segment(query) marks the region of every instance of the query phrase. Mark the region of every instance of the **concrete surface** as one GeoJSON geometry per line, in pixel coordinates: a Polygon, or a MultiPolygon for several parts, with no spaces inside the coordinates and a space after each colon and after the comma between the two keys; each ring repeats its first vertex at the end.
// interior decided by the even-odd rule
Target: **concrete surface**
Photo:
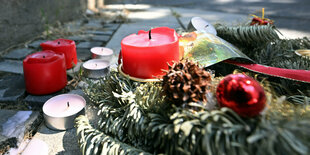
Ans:
{"type": "Polygon", "coordinates": [[[290,34],[298,33],[298,37],[310,36],[310,1],[308,0],[155,0],[105,0],[106,4],[134,4],[138,5],[145,4],[158,6],[163,7],[173,7],[186,8],[191,10],[190,12],[197,10],[223,13],[230,14],[239,14],[247,16],[253,14],[261,16],[261,12],[262,8],[265,8],[265,17],[274,20],[277,27],[284,30],[290,34]]]}
{"type": "Polygon", "coordinates": [[[33,138],[41,140],[45,142],[48,146],[49,155],[78,155],[82,154],[80,153],[77,139],[76,134],[76,130],[75,128],[67,130],[68,131],[55,131],[50,129],[45,126],[45,124],[42,124],[39,128],[38,132],[37,132],[33,138]]]}

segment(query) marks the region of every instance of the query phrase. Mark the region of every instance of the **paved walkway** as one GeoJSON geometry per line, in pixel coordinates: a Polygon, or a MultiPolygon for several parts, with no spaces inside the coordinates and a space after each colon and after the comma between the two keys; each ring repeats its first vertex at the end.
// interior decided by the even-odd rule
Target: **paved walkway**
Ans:
{"type": "MultiPolygon", "coordinates": [[[[45,126],[42,120],[42,115],[39,111],[45,101],[54,96],[69,91],[63,90],[54,94],[39,96],[30,95],[25,92],[23,81],[22,61],[27,55],[39,50],[39,44],[47,39],[44,38],[33,41],[23,46],[8,51],[0,60],[0,101],[2,109],[13,109],[11,110],[0,110],[0,114],[8,117],[0,117],[1,132],[0,137],[0,150],[7,145],[13,147],[16,142],[18,146],[22,146],[26,134],[36,133],[32,139],[41,141],[42,149],[45,144],[50,155],[58,154],[75,155],[80,154],[76,137],[76,129],[64,131],[52,131],[45,126]],[[11,124],[13,117],[15,120],[11,128],[23,129],[11,134],[6,133],[7,124],[11,124]],[[27,114],[22,121],[16,121],[23,114],[27,114]]],[[[77,44],[77,51],[78,59],[83,62],[91,58],[89,48],[96,46],[105,46],[113,49],[115,53],[112,62],[116,67],[117,58],[120,48],[120,43],[123,38],[130,34],[139,32],[137,30],[148,30],[154,27],[165,26],[176,28],[186,27],[192,17],[197,16],[203,17],[211,23],[222,22],[220,23],[232,24],[247,21],[248,15],[225,13],[210,11],[203,11],[181,8],[153,7],[146,5],[110,5],[102,11],[116,10],[125,8],[129,10],[128,19],[130,21],[123,24],[112,23],[106,24],[103,18],[91,18],[87,21],[83,20],[74,21],[66,24],[63,28],[72,35],[66,36],[67,39],[75,40],[77,44]],[[181,15],[178,18],[174,15],[181,15]]],[[[291,31],[281,30],[285,37],[292,38],[303,37],[303,35],[310,37],[309,34],[300,34],[296,31],[291,31]]],[[[92,121],[95,117],[96,109],[88,104],[86,110],[87,115],[92,121]]],[[[83,95],[82,89],[84,85],[81,82],[78,86],[73,88],[69,93],[73,93],[83,95]]],[[[68,70],[68,75],[72,76],[74,71],[78,71],[78,66],[73,70],[68,70]]]]}
{"type": "Polygon", "coordinates": [[[120,0],[105,0],[105,4],[149,4],[159,6],[166,6],[186,8],[194,10],[216,11],[228,14],[240,14],[247,15],[252,14],[261,15],[261,9],[265,7],[265,17],[272,18],[275,22],[278,28],[285,29],[289,31],[293,31],[297,30],[305,33],[310,34],[310,1],[308,0],[155,0],[120,0]]]}

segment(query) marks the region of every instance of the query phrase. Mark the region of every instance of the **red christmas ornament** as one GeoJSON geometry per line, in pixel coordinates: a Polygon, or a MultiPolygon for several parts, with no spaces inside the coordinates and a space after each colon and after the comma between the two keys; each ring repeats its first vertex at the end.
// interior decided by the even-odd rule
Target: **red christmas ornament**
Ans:
{"type": "Polygon", "coordinates": [[[265,108],[266,98],[264,91],[264,90],[256,80],[252,79],[252,78],[242,74],[231,74],[223,78],[219,84],[217,88],[216,95],[218,102],[221,107],[226,107],[230,108],[240,115],[241,116],[251,117],[256,116],[265,108]]]}

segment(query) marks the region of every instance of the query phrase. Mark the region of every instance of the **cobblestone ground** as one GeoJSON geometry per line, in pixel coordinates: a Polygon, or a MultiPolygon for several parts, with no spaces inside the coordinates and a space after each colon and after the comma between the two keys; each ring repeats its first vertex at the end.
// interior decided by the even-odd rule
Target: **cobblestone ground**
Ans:
{"type": "MultiPolygon", "coordinates": [[[[87,60],[91,58],[90,48],[97,46],[104,47],[109,40],[120,25],[120,23],[116,23],[111,20],[108,21],[100,15],[96,14],[83,19],[79,19],[75,21],[69,22],[59,26],[57,28],[49,27],[49,29],[36,39],[25,43],[7,50],[0,58],[0,108],[0,155],[10,148],[19,146],[20,142],[25,138],[32,137],[35,132],[38,131],[45,133],[50,131],[41,123],[43,122],[41,109],[43,105],[47,100],[56,95],[66,93],[71,93],[84,95],[82,89],[84,83],[78,83],[82,79],[76,74],[80,69],[80,65],[87,60]],[[53,40],[59,38],[74,40],[77,48],[77,55],[79,62],[74,69],[67,70],[68,80],[68,85],[62,90],[53,94],[38,96],[28,94],[25,89],[22,60],[28,55],[40,51],[40,43],[44,42],[48,40],[53,40]],[[13,133],[9,134],[5,132],[9,128],[14,129],[13,133]],[[19,115],[23,115],[23,121],[20,121],[19,115]],[[26,118],[24,113],[28,114],[26,118]],[[8,128],[6,124],[10,124],[8,128]],[[14,120],[11,118],[17,118],[14,120]]],[[[78,150],[77,140],[73,137],[70,139],[74,145],[73,148],[78,150]]],[[[86,111],[89,115],[93,115],[91,108],[87,106],[86,111]]],[[[69,131],[70,135],[75,135],[75,130],[69,131]]],[[[50,137],[44,137],[48,139],[50,137]]]]}

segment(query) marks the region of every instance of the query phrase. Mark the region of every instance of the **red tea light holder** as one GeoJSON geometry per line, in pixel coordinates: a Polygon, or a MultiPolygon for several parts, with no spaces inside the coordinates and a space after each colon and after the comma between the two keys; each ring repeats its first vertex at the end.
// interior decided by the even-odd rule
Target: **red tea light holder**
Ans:
{"type": "Polygon", "coordinates": [[[41,51],[27,56],[23,61],[23,68],[26,91],[31,94],[38,95],[50,94],[58,91],[62,89],[66,86],[67,82],[67,78],[65,61],[65,57],[63,53],[56,53],[47,49],[46,51],[41,51]]]}

